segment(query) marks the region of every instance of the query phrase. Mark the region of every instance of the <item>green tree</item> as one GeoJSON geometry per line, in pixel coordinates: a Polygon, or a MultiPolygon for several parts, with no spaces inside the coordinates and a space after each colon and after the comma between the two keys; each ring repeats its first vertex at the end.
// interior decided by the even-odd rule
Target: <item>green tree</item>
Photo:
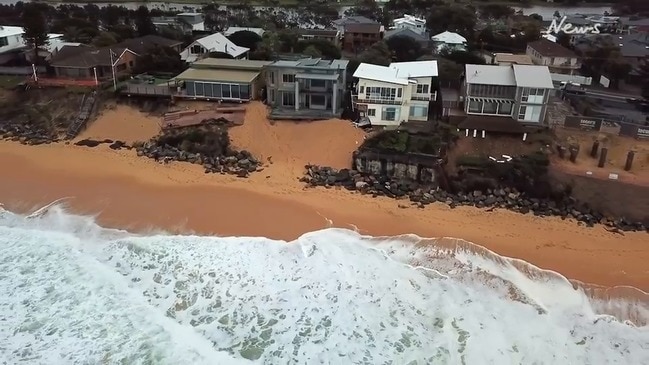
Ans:
{"type": "Polygon", "coordinates": [[[153,25],[149,11],[146,6],[140,6],[135,12],[135,25],[139,36],[143,36],[153,34],[157,33],[154,25],[153,25]]]}
{"type": "Polygon", "coordinates": [[[392,55],[390,49],[384,41],[381,41],[376,43],[361,53],[359,59],[360,62],[380,65],[387,66],[392,62],[392,55]]]}
{"type": "Polygon", "coordinates": [[[257,33],[250,31],[246,30],[242,30],[232,34],[228,37],[230,41],[239,46],[249,48],[251,52],[255,51],[258,45],[263,39],[257,33]]]}
{"type": "Polygon", "coordinates": [[[100,32],[93,40],[92,42],[94,46],[99,47],[105,47],[118,43],[117,38],[117,37],[114,33],[108,32],[100,32]]]}
{"type": "Polygon", "coordinates": [[[304,49],[301,53],[307,56],[314,58],[318,58],[322,57],[322,54],[318,48],[317,48],[313,45],[309,45],[308,47],[304,49]]]}
{"type": "Polygon", "coordinates": [[[298,41],[295,47],[295,52],[299,53],[303,53],[308,47],[312,46],[316,48],[322,56],[323,58],[330,59],[339,59],[341,56],[341,51],[336,45],[329,41],[324,39],[312,39],[310,40],[302,40],[298,41]]]}
{"type": "Polygon", "coordinates": [[[435,35],[447,30],[453,32],[460,34],[470,41],[474,38],[474,31],[477,21],[475,12],[472,7],[453,5],[442,5],[435,8],[435,9],[427,18],[427,27],[429,30],[431,35],[435,35]]]}
{"type": "Polygon", "coordinates": [[[39,58],[38,54],[39,50],[49,44],[49,40],[47,32],[47,23],[40,4],[34,3],[24,4],[24,9],[22,15],[22,21],[24,29],[23,38],[26,45],[34,51],[34,63],[39,64],[39,58]]]}
{"type": "Polygon", "coordinates": [[[385,42],[390,50],[395,61],[400,62],[407,62],[414,61],[422,56],[423,52],[422,52],[420,43],[410,37],[398,35],[385,40],[385,42]]]}
{"type": "Polygon", "coordinates": [[[135,73],[147,73],[156,72],[177,74],[185,69],[184,63],[181,59],[179,53],[168,47],[154,47],[139,57],[135,69],[135,73]]]}

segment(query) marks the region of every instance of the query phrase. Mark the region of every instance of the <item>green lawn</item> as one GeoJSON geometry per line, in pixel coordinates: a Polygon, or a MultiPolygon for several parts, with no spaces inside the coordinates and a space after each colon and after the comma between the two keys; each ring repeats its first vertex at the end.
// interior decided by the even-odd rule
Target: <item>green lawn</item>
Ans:
{"type": "Polygon", "coordinates": [[[26,81],[27,77],[23,76],[14,76],[0,75],[0,88],[5,89],[11,89],[23,82],[26,81]]]}

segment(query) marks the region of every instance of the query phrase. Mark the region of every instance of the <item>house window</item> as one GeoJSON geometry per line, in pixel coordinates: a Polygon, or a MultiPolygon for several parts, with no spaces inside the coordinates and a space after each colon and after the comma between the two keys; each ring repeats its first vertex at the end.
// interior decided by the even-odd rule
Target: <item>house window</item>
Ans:
{"type": "Polygon", "coordinates": [[[6,37],[1,37],[0,40],[0,47],[2,46],[6,46],[10,43],[8,43],[8,38],[6,37]]]}
{"type": "Polygon", "coordinates": [[[397,97],[401,98],[402,96],[402,88],[398,88],[397,91],[397,97]]]}
{"type": "Polygon", "coordinates": [[[387,107],[383,108],[381,119],[387,121],[395,121],[396,119],[396,108],[392,107],[387,107]]]}
{"type": "Polygon", "coordinates": [[[469,112],[474,113],[481,113],[482,111],[482,101],[474,99],[470,99],[469,106],[469,112]]]}
{"type": "Polygon", "coordinates": [[[285,106],[294,106],[295,104],[295,94],[292,92],[283,92],[282,95],[282,105],[285,106]]]}
{"type": "Polygon", "coordinates": [[[203,50],[202,46],[198,45],[195,45],[190,48],[191,55],[192,54],[200,54],[204,53],[203,50]]]}
{"type": "Polygon", "coordinates": [[[367,95],[367,99],[378,99],[383,100],[394,101],[396,96],[396,88],[374,87],[367,87],[366,93],[367,95]]]}
{"type": "Polygon", "coordinates": [[[527,107],[525,106],[520,106],[518,115],[518,119],[520,120],[524,120],[525,118],[526,111],[527,107]]]}
{"type": "Polygon", "coordinates": [[[231,98],[232,96],[231,89],[229,84],[223,84],[221,85],[222,89],[222,97],[225,98],[231,98]]]}
{"type": "Polygon", "coordinates": [[[360,86],[359,91],[360,94],[363,94],[364,92],[364,86],[360,86]]]}
{"type": "Polygon", "coordinates": [[[512,111],[512,103],[500,103],[499,106],[497,114],[504,115],[511,115],[512,111]]]}
{"type": "Polygon", "coordinates": [[[419,84],[416,89],[416,93],[423,94],[427,94],[429,89],[429,85],[425,84],[419,84]]]}
{"type": "Polygon", "coordinates": [[[416,106],[412,106],[410,109],[410,116],[413,117],[419,117],[419,118],[428,116],[428,108],[426,107],[416,106]]]}
{"type": "Polygon", "coordinates": [[[291,83],[295,82],[295,75],[293,74],[283,74],[282,77],[282,81],[285,83],[291,83]]]}
{"type": "Polygon", "coordinates": [[[272,103],[274,103],[275,99],[275,91],[276,90],[272,89],[270,91],[270,96],[269,101],[272,103]]]}
{"type": "Polygon", "coordinates": [[[496,102],[492,102],[488,101],[483,103],[483,109],[482,113],[485,114],[496,114],[497,110],[497,104],[496,102]]]}
{"type": "Polygon", "coordinates": [[[369,116],[376,116],[376,109],[368,109],[367,114],[369,116]]]}
{"type": "Polygon", "coordinates": [[[274,84],[275,82],[275,73],[273,72],[271,72],[269,73],[270,77],[270,84],[274,84]]]}
{"type": "Polygon", "coordinates": [[[310,81],[310,86],[314,88],[325,88],[326,86],[326,80],[322,80],[312,79],[310,81]]]}

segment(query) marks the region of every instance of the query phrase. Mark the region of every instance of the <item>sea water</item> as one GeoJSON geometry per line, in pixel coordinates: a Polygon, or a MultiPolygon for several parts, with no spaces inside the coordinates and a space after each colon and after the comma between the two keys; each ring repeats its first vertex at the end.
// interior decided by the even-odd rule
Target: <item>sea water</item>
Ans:
{"type": "Polygon", "coordinates": [[[649,364],[649,307],[646,294],[638,291],[640,299],[594,300],[559,274],[542,271],[522,261],[505,258],[453,239],[425,240],[412,236],[372,238],[344,229],[327,229],[306,234],[290,243],[263,238],[141,235],[98,227],[91,218],[71,215],[56,206],[32,218],[0,210],[0,364],[476,364],[649,364]]]}

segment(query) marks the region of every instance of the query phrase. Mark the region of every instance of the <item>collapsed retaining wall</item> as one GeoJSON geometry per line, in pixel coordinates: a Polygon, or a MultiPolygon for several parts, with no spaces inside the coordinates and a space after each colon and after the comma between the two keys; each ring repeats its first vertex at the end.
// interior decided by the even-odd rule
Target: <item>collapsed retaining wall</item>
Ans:
{"type": "Polygon", "coordinates": [[[363,151],[354,153],[353,158],[353,169],[365,174],[380,176],[385,176],[395,179],[405,179],[412,180],[424,183],[437,183],[441,173],[440,167],[444,163],[443,159],[436,156],[410,153],[411,154],[388,154],[371,151],[363,151]]]}

